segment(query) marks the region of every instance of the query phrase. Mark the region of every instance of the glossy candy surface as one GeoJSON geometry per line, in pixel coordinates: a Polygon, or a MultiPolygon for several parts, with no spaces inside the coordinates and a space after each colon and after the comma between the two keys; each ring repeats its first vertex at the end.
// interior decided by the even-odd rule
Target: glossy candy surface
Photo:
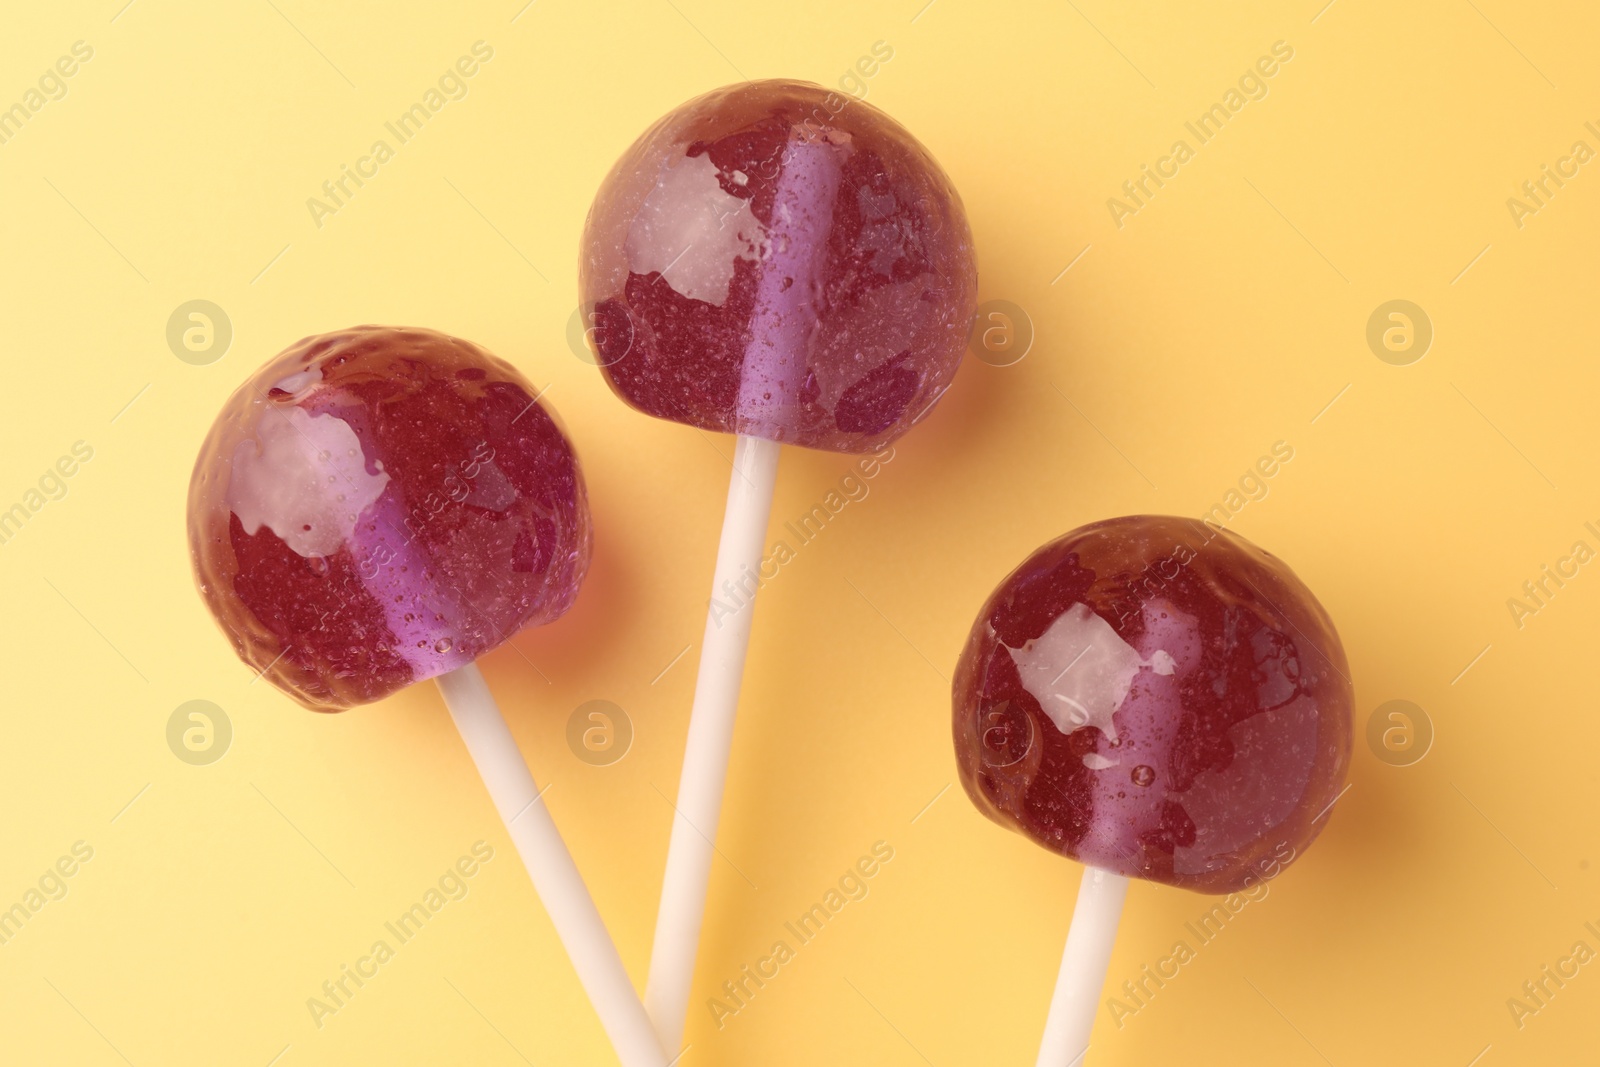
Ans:
{"type": "Polygon", "coordinates": [[[704,428],[842,452],[868,452],[902,434],[925,415],[956,374],[975,306],[976,270],[970,232],[958,195],[934,159],[904,128],[871,105],[808,83],[763,81],[720,89],[684,104],[651,127],[618,161],[598,192],[583,233],[580,296],[591,319],[590,342],[609,384],[626,402],[649,414],[704,428]]]}
{"type": "Polygon", "coordinates": [[[514,368],[473,344],[428,330],[364,326],[302,340],[263,366],[228,399],[201,449],[191,480],[188,519],[192,560],[201,594],[244,661],[305,706],[327,712],[379,699],[409,684],[463,666],[527,626],[550,621],[570,608],[589,561],[591,537],[587,500],[576,458],[561,429],[514,368]]]}
{"type": "Polygon", "coordinates": [[[959,773],[970,797],[990,817],[1054,851],[1110,871],[1211,893],[1227,893],[1274,876],[1315,838],[1343,785],[1351,752],[1352,690],[1342,647],[1326,612],[1284,563],[1233,534],[1186,519],[1137,515],[1088,525],[1042,547],[1005,579],[983,607],[960,659],[954,683],[954,735],[959,773]]]}

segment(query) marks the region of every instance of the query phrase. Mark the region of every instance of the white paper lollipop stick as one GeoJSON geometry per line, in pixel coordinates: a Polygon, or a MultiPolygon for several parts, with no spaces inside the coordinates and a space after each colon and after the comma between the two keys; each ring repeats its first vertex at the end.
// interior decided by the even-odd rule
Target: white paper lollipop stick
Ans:
{"type": "Polygon", "coordinates": [[[1081,1067],[1085,1057],[1129,882],[1128,878],[1090,866],[1085,868],[1037,1060],[1037,1067],[1081,1067]]]}
{"type": "Polygon", "coordinates": [[[668,1060],[590,895],[544,803],[535,782],[476,664],[468,664],[436,679],[451,714],[612,1045],[624,1067],[666,1067],[668,1060]]]}
{"type": "Polygon", "coordinates": [[[681,1048],[725,784],[736,712],[753,613],[755,588],[770,511],[780,445],[773,441],[741,435],[737,439],[732,477],[712,585],[712,604],[708,613],[646,989],[645,1004],[665,1048],[681,1048]],[[744,605],[728,615],[717,607],[717,601],[727,602],[730,588],[738,591],[744,605]]]}

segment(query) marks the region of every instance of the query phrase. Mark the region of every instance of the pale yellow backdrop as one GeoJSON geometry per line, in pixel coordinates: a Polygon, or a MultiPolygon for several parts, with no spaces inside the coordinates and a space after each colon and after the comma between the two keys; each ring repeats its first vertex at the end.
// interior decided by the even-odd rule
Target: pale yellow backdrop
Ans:
{"type": "MultiPolygon", "coordinates": [[[[220,401],[246,373],[301,335],[367,321],[431,326],[487,345],[549,390],[585,461],[598,529],[594,570],[572,615],[489,656],[484,666],[638,982],[644,975],[732,443],[630,412],[568,347],[578,235],[595,184],[643,126],[690,95],[739,79],[790,75],[837,86],[875,46],[893,58],[847,83],[923,138],[962,190],[980,251],[982,299],[1020,307],[1034,336],[1021,361],[970,359],[927,424],[761,595],[684,1065],[1031,1064],[1080,870],[978,817],[954,781],[946,681],[973,614],[991,587],[1036,545],[1086,521],[1130,512],[1207,513],[1280,441],[1294,454],[1229,524],[1288,561],[1325,602],[1346,641],[1358,700],[1352,783],[1318,845],[1119,1027],[1102,1007],[1091,1058],[1095,1064],[1500,1065],[1595,1062],[1600,964],[1571,962],[1576,942],[1600,950],[1595,663],[1600,567],[1577,562],[1598,548],[1596,264],[1600,17],[1590,5],[1458,0],[1185,4],[905,2],[786,5],[684,0],[352,4],[289,0],[8,4],[0,28],[0,107],[22,104],[0,147],[0,510],[21,504],[28,521],[0,546],[0,634],[6,681],[0,763],[0,907],[40,905],[0,948],[0,1062],[73,1065],[606,1064],[610,1053],[432,687],[334,718],[300,711],[238,664],[194,593],[184,543],[184,496],[196,448],[220,401]],[[832,922],[719,1028],[705,1003],[880,841],[894,856],[832,922]],[[335,1014],[314,1021],[307,1003],[481,839],[494,857],[335,1014]],[[572,710],[595,698],[620,706],[636,734],[622,760],[594,767],[567,745],[572,710]],[[168,719],[191,699],[220,706],[233,732],[220,761],[191,766],[168,747],[168,719]],[[168,346],[167,319],[191,299],[220,306],[234,334],[223,358],[195,366],[168,346]],[[406,144],[384,130],[479,41],[493,54],[406,144]],[[1434,334],[1426,354],[1368,346],[1368,318],[1391,299],[1419,307],[1434,334]],[[306,204],[382,138],[395,152],[331,215],[306,204]],[[1374,748],[1366,721],[1391,699],[1416,705],[1407,723],[1374,748]],[[1507,606],[1548,565],[1569,575],[1523,613],[1507,606]],[[1229,121],[1204,143],[1185,127],[1219,102],[1229,121]],[[1135,202],[1121,189],[1149,165],[1170,175],[1135,202]]],[[[1110,970],[1116,985],[1167,954],[1212,901],[1157,885],[1134,886],[1110,970]]],[[[791,450],[783,457],[773,530],[826,496],[851,460],[791,450]]]]}

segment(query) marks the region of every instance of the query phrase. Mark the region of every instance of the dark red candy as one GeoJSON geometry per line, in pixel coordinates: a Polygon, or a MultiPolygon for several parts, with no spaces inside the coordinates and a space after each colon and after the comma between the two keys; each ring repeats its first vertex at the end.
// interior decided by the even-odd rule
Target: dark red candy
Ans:
{"type": "Polygon", "coordinates": [[[409,684],[467,664],[526,626],[547,622],[569,609],[588,564],[592,538],[586,496],[576,457],[558,424],[514,368],[473,344],[428,330],[366,326],[304,339],[267,363],[227,400],[201,450],[191,480],[188,514],[191,554],[200,592],[242,659],[287,693],[314,710],[332,711],[379,699],[409,684]]]}
{"type": "Polygon", "coordinates": [[[871,105],[808,83],[761,81],[720,89],[682,105],[650,128],[618,161],[598,192],[583,233],[580,294],[592,322],[589,336],[608,382],[623,399],[643,412],[706,429],[739,433],[831,451],[868,452],[904,433],[927,413],[955,376],[974,309],[976,270],[971,237],[959,197],[934,159],[903,127],[871,105]]]}
{"type": "Polygon", "coordinates": [[[1284,563],[1241,538],[1187,518],[1136,516],[1090,524],[1042,547],[1005,579],[983,607],[962,654],[954,681],[954,735],[959,775],[981,811],[1054,851],[1109,871],[1211,893],[1226,893],[1274,876],[1311,843],[1343,786],[1351,751],[1353,694],[1342,645],[1324,609],[1284,563]]]}

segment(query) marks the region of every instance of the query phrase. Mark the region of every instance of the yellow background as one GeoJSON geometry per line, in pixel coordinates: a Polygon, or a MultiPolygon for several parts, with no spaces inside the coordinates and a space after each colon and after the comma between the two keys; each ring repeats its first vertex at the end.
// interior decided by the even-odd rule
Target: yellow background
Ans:
{"type": "MultiPolygon", "coordinates": [[[[968,359],[948,396],[870,486],[761,594],[684,1064],[1031,1064],[1080,870],[977,816],[953,779],[947,677],[974,614],[991,587],[1035,546],[1086,521],[1129,512],[1205,513],[1279,439],[1296,453],[1231,527],[1287,560],[1325,602],[1346,641],[1358,700],[1352,783],[1319,843],[1120,1030],[1100,1010],[1093,1064],[1537,1064],[1594,1062],[1600,963],[1591,963],[1519,1030],[1505,1002],[1597,925],[1595,633],[1600,581],[1587,567],[1519,630],[1505,603],[1600,520],[1594,453],[1597,163],[1517,228],[1505,201],[1600,119],[1593,8],[1480,0],[1256,2],[1128,8],[1103,0],[1010,6],[961,0],[773,5],[683,0],[600,6],[553,0],[436,4],[94,2],[9,6],[0,35],[0,103],[10,104],[79,39],[95,55],[0,153],[1,508],[16,502],[79,439],[95,455],[0,553],[0,645],[5,651],[0,907],[13,903],[79,839],[95,855],[0,953],[0,1061],[21,1064],[607,1064],[605,1043],[432,686],[334,718],[303,713],[237,663],[193,591],[182,527],[189,468],[214,411],[242,377],[299,336],[365,321],[425,325],[482,342],[549,390],[585,461],[598,531],[594,570],[571,616],[490,655],[484,667],[637,981],[645,971],[732,443],[628,411],[567,345],[579,231],[595,185],[636,133],[682,99],[742,77],[798,76],[833,86],[879,40],[893,48],[867,96],[921,137],[962,190],[980,251],[981,297],[1020,305],[1037,334],[1027,358],[1008,368],[968,359]],[[339,1013],[315,1028],[305,1002],[481,837],[497,857],[339,1013]],[[880,839],[896,857],[747,1007],[717,1030],[704,1003],[880,839]],[[316,228],[304,203],[481,38],[495,57],[343,210],[316,228]],[[1295,58],[1120,230],[1105,203],[1281,39],[1295,58]],[[580,763],[564,740],[571,710],[588,699],[614,700],[635,724],[633,750],[609,768],[580,763]],[[1425,308],[1437,335],[1420,363],[1388,366],[1365,343],[1368,315],[1394,297],[1425,308]],[[167,316],[196,297],[225,308],[236,336],[219,363],[191,367],[166,347],[167,316]],[[1391,698],[1419,704],[1437,735],[1421,763],[1385,764],[1365,742],[1367,715],[1391,698]],[[166,747],[167,718],[192,698],[222,705],[235,735],[219,763],[189,767],[166,747]]],[[[1211,902],[1164,886],[1134,885],[1110,971],[1113,986],[1162,956],[1211,902]]],[[[850,458],[789,449],[781,464],[773,533],[835,486],[850,458]]]]}

